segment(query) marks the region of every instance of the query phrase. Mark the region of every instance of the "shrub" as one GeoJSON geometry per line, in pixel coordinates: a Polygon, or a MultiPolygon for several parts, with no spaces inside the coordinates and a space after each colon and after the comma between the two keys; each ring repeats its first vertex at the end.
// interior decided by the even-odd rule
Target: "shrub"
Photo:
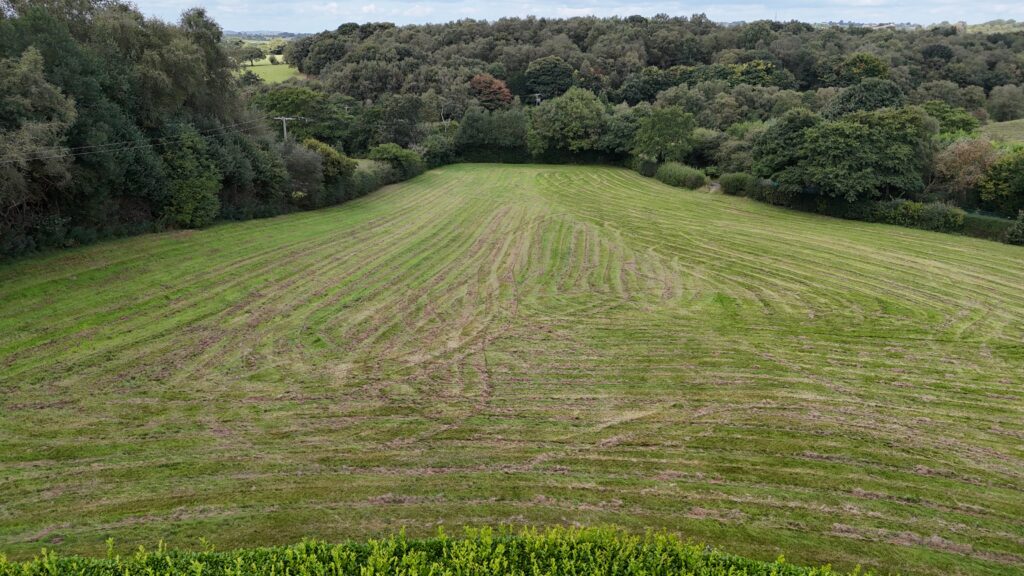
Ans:
{"type": "Polygon", "coordinates": [[[162,214],[166,222],[184,228],[200,228],[213,222],[219,213],[220,203],[218,194],[221,184],[221,174],[209,156],[205,141],[193,127],[189,126],[177,127],[178,142],[172,147],[167,147],[162,156],[165,172],[168,178],[168,201],[162,214]]]}
{"type": "Polygon", "coordinates": [[[629,163],[629,167],[636,172],[646,177],[654,177],[658,169],[658,163],[638,157],[632,157],[629,163]]]}
{"type": "Polygon", "coordinates": [[[751,196],[756,192],[757,180],[753,175],[741,172],[739,173],[727,173],[722,175],[719,180],[722,190],[725,194],[737,196],[751,196]]]}
{"type": "Polygon", "coordinates": [[[998,241],[1004,240],[1009,228],[1014,224],[1014,221],[1004,218],[972,213],[967,213],[964,217],[964,225],[962,233],[968,236],[998,241]]]}
{"type": "Polygon", "coordinates": [[[797,209],[809,211],[834,217],[853,220],[870,221],[874,202],[864,200],[849,202],[844,199],[807,195],[798,195],[793,204],[797,209]]]}
{"type": "Polygon", "coordinates": [[[963,230],[965,212],[961,209],[948,204],[936,202],[924,203],[919,214],[919,218],[915,227],[927,230],[946,232],[959,232],[963,230]]]}
{"type": "Polygon", "coordinates": [[[960,209],[943,203],[924,203],[901,200],[888,201],[873,203],[869,218],[871,221],[942,232],[958,232],[962,230],[964,225],[964,212],[960,209]]]}
{"type": "Polygon", "coordinates": [[[388,163],[368,160],[360,162],[347,187],[349,199],[363,196],[384,186],[401,180],[395,169],[388,163]]]}
{"type": "Polygon", "coordinates": [[[247,86],[254,86],[259,85],[263,83],[263,79],[261,77],[250,70],[246,70],[241,74],[239,78],[242,85],[247,86]]]}
{"type": "Polygon", "coordinates": [[[1016,220],[1006,230],[1003,236],[1003,241],[1009,244],[1018,245],[1024,245],[1024,210],[1020,211],[1016,220]]]}
{"type": "Polygon", "coordinates": [[[337,181],[348,179],[354,172],[357,165],[356,161],[349,158],[330,145],[313,138],[307,138],[301,143],[307,148],[319,154],[321,158],[323,175],[325,182],[330,183],[337,181]]]}
{"type": "Polygon", "coordinates": [[[377,146],[369,151],[368,158],[382,162],[386,162],[392,166],[402,180],[413,178],[425,171],[425,165],[423,159],[414,151],[402,148],[396,144],[392,143],[377,146]]]}
{"type": "Polygon", "coordinates": [[[278,150],[288,174],[287,199],[290,204],[306,209],[314,208],[321,205],[324,187],[324,181],[322,161],[320,155],[313,151],[292,141],[286,141],[280,144],[278,150]]]}
{"type": "Polygon", "coordinates": [[[655,173],[655,178],[664,183],[672,186],[690,189],[696,189],[707,185],[707,177],[703,171],[675,162],[668,162],[660,166],[655,173]]]}
{"type": "Polygon", "coordinates": [[[935,178],[930,188],[935,189],[938,199],[948,199],[959,205],[964,206],[971,200],[976,203],[979,184],[985,177],[992,165],[998,158],[997,149],[986,139],[962,139],[952,143],[937,153],[934,159],[934,170],[935,178]]]}
{"type": "Polygon", "coordinates": [[[777,183],[770,180],[760,179],[756,179],[753,185],[750,197],[770,204],[781,206],[791,206],[796,195],[795,189],[791,187],[781,186],[777,183]]]}
{"type": "Polygon", "coordinates": [[[454,141],[455,131],[452,130],[447,133],[438,131],[430,134],[420,143],[417,149],[427,166],[432,168],[452,163],[456,161],[456,149],[454,141]]]}
{"type": "Polygon", "coordinates": [[[1024,209],[1024,148],[1017,148],[1003,155],[990,166],[987,173],[980,183],[981,199],[1002,214],[1011,217],[1024,209]]]}

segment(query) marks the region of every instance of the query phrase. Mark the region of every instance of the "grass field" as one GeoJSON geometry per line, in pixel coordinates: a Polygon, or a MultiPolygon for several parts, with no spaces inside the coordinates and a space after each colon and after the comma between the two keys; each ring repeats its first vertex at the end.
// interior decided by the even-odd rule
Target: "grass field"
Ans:
{"type": "MultiPolygon", "coordinates": [[[[282,62],[276,65],[269,64],[269,56],[255,62],[253,66],[245,65],[241,66],[241,72],[248,71],[252,71],[263,79],[264,82],[271,83],[280,83],[299,74],[297,69],[289,65],[282,62]]],[[[282,56],[276,56],[280,61],[282,56]]]]}
{"type": "Polygon", "coordinates": [[[988,136],[992,139],[997,141],[1014,142],[1024,142],[1024,119],[1010,121],[991,123],[980,128],[981,133],[988,136]]]}
{"type": "Polygon", "coordinates": [[[1024,249],[986,241],[786,211],[743,199],[675,189],[618,168],[456,164],[333,209],[185,232],[131,238],[0,266],[0,550],[21,559],[45,546],[63,552],[102,553],[110,536],[127,550],[139,544],[195,545],[202,535],[220,547],[294,542],[305,536],[336,540],[392,533],[404,525],[413,536],[470,524],[616,524],[631,530],[664,529],[755,558],[866,567],[917,574],[1024,574],[1024,249]]]}

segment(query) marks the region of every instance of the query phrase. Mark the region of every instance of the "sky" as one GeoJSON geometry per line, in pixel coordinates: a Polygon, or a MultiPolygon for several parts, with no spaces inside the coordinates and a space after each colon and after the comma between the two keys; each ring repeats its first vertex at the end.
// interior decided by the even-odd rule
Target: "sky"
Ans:
{"type": "Polygon", "coordinates": [[[781,0],[771,3],[745,2],[723,3],[651,0],[411,0],[134,0],[140,10],[147,15],[174,22],[187,7],[202,6],[225,30],[244,31],[266,30],[297,32],[315,32],[334,28],[345,22],[389,21],[399,24],[444,22],[467,18],[493,20],[501,17],[534,15],[546,17],[655,15],[659,13],[688,16],[697,13],[706,13],[712,20],[726,22],[768,19],[822,22],[843,20],[863,22],[907,22],[929,24],[943,21],[977,23],[998,19],[1024,20],[1024,2],[1003,0],[988,2],[956,0],[781,0]]]}

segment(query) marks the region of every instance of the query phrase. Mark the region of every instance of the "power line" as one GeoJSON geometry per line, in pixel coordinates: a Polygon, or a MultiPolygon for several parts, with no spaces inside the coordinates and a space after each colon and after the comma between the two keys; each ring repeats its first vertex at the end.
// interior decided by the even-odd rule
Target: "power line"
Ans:
{"type": "MultiPolygon", "coordinates": [[[[156,142],[148,142],[140,145],[135,141],[123,141],[104,144],[63,149],[63,152],[47,156],[36,156],[19,160],[14,160],[2,163],[7,164],[18,162],[80,156],[108,152],[116,152],[171,144],[188,139],[190,136],[173,137],[155,138],[156,142]],[[97,149],[81,152],[73,152],[77,150],[86,150],[92,148],[97,149]]],[[[220,127],[197,131],[199,136],[207,136],[217,132],[233,132],[232,128],[263,122],[265,120],[259,119],[220,127]]]]}
{"type": "MultiPolygon", "coordinates": [[[[188,139],[190,135],[173,138],[156,138],[157,142],[149,142],[142,144],[138,144],[134,141],[126,141],[65,149],[63,153],[46,156],[35,156],[27,158],[8,160],[0,163],[2,165],[51,159],[83,156],[111,152],[118,152],[169,145],[188,139]],[[76,152],[72,150],[88,150],[76,152]],[[133,144],[129,146],[122,146],[126,144],[133,144]]],[[[248,121],[220,127],[197,131],[198,136],[209,136],[219,132],[228,133],[245,131],[243,127],[253,124],[264,122],[266,118],[248,121]]]]}
{"type": "MultiPolygon", "coordinates": [[[[133,139],[128,141],[114,142],[85,146],[81,146],[66,148],[67,150],[72,151],[84,150],[96,148],[117,147],[122,145],[135,144],[133,139]]],[[[196,131],[198,134],[203,135],[214,132],[228,129],[233,127],[262,122],[263,119],[249,121],[196,131]]],[[[174,138],[167,137],[161,138],[154,138],[151,140],[162,141],[174,141],[189,138],[186,136],[174,138]]]]}
{"type": "Polygon", "coordinates": [[[282,122],[283,134],[283,140],[287,140],[288,133],[287,130],[287,124],[289,121],[302,120],[304,121],[308,119],[301,117],[291,117],[280,116],[272,118],[275,120],[279,120],[282,122]]]}

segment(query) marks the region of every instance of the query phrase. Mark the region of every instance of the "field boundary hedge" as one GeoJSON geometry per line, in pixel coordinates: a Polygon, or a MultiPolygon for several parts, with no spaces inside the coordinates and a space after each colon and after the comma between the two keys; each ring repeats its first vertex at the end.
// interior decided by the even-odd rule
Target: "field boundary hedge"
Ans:
{"type": "Polygon", "coordinates": [[[843,574],[860,574],[859,568],[852,573],[838,572],[828,566],[806,567],[787,563],[782,557],[770,563],[725,553],[705,545],[686,542],[673,535],[652,532],[636,536],[614,528],[572,528],[554,527],[545,529],[467,529],[461,538],[449,538],[441,532],[433,538],[407,539],[403,534],[376,540],[335,544],[311,540],[288,546],[246,548],[224,552],[169,549],[162,544],[150,552],[141,547],[134,553],[125,557],[114,553],[113,541],[108,541],[108,558],[61,556],[45,549],[36,558],[23,562],[10,562],[0,555],[0,576],[57,576],[61,575],[100,576],[163,575],[215,576],[268,575],[320,576],[350,574],[370,575],[549,575],[562,574],[655,575],[837,576],[843,574]]]}

